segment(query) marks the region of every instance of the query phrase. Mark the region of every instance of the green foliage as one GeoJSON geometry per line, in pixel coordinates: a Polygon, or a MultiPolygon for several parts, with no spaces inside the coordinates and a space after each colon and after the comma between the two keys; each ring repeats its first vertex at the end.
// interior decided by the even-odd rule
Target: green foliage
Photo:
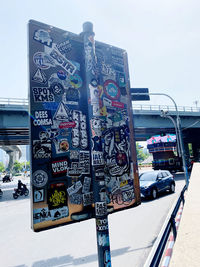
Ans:
{"type": "Polygon", "coordinates": [[[13,167],[13,172],[16,173],[20,173],[18,172],[22,171],[23,167],[24,167],[24,163],[21,163],[17,161],[15,161],[13,167]]]}
{"type": "Polygon", "coordinates": [[[1,161],[0,164],[0,172],[4,172],[5,171],[5,167],[3,163],[1,161]]]}
{"type": "Polygon", "coordinates": [[[142,161],[146,159],[148,156],[149,155],[144,153],[142,147],[141,149],[139,143],[136,142],[136,149],[137,157],[138,161],[142,161]]]}

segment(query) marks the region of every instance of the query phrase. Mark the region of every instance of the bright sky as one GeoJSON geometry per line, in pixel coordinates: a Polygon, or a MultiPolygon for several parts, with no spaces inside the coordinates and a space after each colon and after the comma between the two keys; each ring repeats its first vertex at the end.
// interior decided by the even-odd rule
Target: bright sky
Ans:
{"type": "MultiPolygon", "coordinates": [[[[0,15],[0,30],[1,58],[0,71],[1,75],[0,92],[0,97],[17,98],[27,98],[28,94],[27,29],[27,24],[30,18],[78,34],[82,31],[82,24],[86,21],[90,21],[94,24],[95,39],[127,50],[129,61],[129,67],[131,82],[131,87],[148,87],[150,92],[170,94],[179,106],[195,106],[194,101],[198,101],[200,107],[199,82],[200,46],[200,0],[194,0],[93,0],[61,0],[57,1],[49,0],[9,0],[1,2],[0,15]]],[[[155,104],[173,104],[165,97],[151,96],[155,104]]],[[[149,105],[149,102],[142,102],[149,105]]]]}

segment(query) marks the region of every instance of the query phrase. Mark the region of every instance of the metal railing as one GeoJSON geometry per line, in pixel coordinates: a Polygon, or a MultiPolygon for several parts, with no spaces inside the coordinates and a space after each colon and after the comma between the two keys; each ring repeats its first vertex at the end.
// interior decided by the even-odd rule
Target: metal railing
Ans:
{"type": "MultiPolygon", "coordinates": [[[[172,111],[176,111],[174,106],[166,105],[149,105],[133,104],[132,106],[133,110],[140,110],[159,111],[163,110],[172,111]]],[[[0,105],[28,105],[28,99],[20,98],[0,98],[0,105]]],[[[180,111],[187,112],[200,112],[200,107],[179,106],[178,106],[178,110],[180,111]]]]}
{"type": "Polygon", "coordinates": [[[176,216],[178,212],[178,211],[182,201],[184,206],[185,199],[184,201],[184,194],[187,188],[186,185],[185,185],[181,192],[181,193],[175,206],[172,213],[170,213],[165,222],[160,234],[154,247],[150,253],[150,254],[145,264],[145,267],[158,267],[162,258],[168,239],[172,230],[173,233],[174,239],[175,240],[177,235],[177,231],[175,221],[176,216]]]}
{"type": "Polygon", "coordinates": [[[0,98],[0,104],[1,106],[12,105],[28,105],[28,99],[18,98],[0,98]]]}
{"type": "MultiPolygon", "coordinates": [[[[156,110],[159,111],[163,110],[166,111],[176,111],[175,106],[165,105],[147,105],[133,104],[132,106],[133,110],[147,110],[152,111],[150,110],[154,111],[156,110]]],[[[200,112],[200,107],[196,107],[182,106],[178,106],[178,110],[184,112],[200,112]]]]}

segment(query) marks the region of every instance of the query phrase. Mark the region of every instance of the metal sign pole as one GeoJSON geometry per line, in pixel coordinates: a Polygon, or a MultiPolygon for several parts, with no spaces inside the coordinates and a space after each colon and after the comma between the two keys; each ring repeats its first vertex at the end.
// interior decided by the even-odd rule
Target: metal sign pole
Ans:
{"type": "MultiPolygon", "coordinates": [[[[92,164],[93,184],[93,191],[95,207],[96,229],[97,233],[97,237],[98,259],[99,267],[110,267],[111,265],[109,233],[106,197],[106,188],[104,174],[104,168],[102,147],[97,155],[91,147],[92,164]],[[96,179],[96,173],[98,169],[98,179],[96,179]],[[99,173],[101,173],[101,178],[99,177],[99,173]],[[98,157],[98,159],[94,158],[98,157]]],[[[98,87],[99,78],[98,74],[97,65],[97,60],[95,52],[95,47],[93,27],[92,23],[86,21],[83,25],[83,31],[81,34],[83,37],[84,42],[85,62],[85,73],[86,81],[85,85],[88,92],[89,99],[90,99],[88,107],[89,120],[91,121],[93,117],[91,95],[93,89],[98,87]]],[[[90,141],[92,138],[92,134],[91,136],[92,127],[89,134],[90,136],[90,141]]],[[[101,138],[101,136],[98,137],[101,138]]]]}

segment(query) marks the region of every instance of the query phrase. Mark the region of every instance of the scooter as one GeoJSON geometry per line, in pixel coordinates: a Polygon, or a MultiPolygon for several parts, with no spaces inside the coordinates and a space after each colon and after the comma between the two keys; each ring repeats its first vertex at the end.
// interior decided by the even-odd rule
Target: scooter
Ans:
{"type": "Polygon", "coordinates": [[[29,191],[28,188],[25,188],[25,190],[20,190],[16,188],[14,190],[15,192],[13,194],[13,198],[16,199],[20,196],[24,196],[22,195],[27,196],[29,195],[29,191]]]}

